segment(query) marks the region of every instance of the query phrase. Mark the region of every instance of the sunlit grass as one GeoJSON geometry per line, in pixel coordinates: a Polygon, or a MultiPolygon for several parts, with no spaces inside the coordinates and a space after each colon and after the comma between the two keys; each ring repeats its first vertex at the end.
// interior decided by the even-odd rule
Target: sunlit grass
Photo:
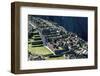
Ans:
{"type": "Polygon", "coordinates": [[[40,47],[36,46],[38,47],[33,47],[30,43],[28,47],[29,52],[33,53],[31,54],[43,55],[52,54],[47,48],[43,46],[38,46],[40,47]]]}

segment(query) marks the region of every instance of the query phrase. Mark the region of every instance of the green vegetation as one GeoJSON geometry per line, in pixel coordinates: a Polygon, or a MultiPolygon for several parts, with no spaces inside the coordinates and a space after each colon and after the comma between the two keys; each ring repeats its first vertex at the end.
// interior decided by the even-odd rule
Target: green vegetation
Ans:
{"type": "Polygon", "coordinates": [[[38,33],[35,29],[33,32],[33,34],[32,39],[31,37],[28,41],[29,45],[28,43],[28,49],[30,53],[34,55],[34,54],[39,55],[44,55],[53,54],[45,47],[44,47],[43,43],[39,34],[39,31],[38,33]]]}
{"type": "Polygon", "coordinates": [[[87,42],[82,39],[76,34],[72,32],[67,31],[65,27],[60,25],[57,23],[47,20],[43,19],[39,17],[29,16],[28,37],[28,60],[56,60],[69,59],[73,59],[88,58],[88,47],[87,42]]]}
{"type": "Polygon", "coordinates": [[[36,47],[32,47],[32,45],[30,43],[28,47],[30,53],[31,52],[33,54],[43,55],[52,54],[46,47],[42,46],[36,47]]]}

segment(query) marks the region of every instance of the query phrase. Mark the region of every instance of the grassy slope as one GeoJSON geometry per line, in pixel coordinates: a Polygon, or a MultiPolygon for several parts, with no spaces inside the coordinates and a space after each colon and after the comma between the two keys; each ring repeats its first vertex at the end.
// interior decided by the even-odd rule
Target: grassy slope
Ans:
{"type": "Polygon", "coordinates": [[[28,47],[30,53],[31,52],[33,54],[43,55],[52,54],[48,49],[43,46],[36,47],[32,47],[32,45],[30,43],[28,47]]]}

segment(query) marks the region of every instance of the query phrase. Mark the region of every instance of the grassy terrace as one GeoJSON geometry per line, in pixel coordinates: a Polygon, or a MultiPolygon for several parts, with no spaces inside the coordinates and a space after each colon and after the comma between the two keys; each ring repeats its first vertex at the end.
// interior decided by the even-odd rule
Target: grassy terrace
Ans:
{"type": "Polygon", "coordinates": [[[52,54],[46,47],[42,46],[38,46],[34,47],[30,44],[28,46],[29,52],[33,53],[32,54],[45,55],[52,54]]]}
{"type": "Polygon", "coordinates": [[[28,40],[28,49],[30,53],[31,51],[31,54],[44,55],[52,54],[52,52],[50,52],[50,50],[43,46],[43,43],[40,36],[38,31],[34,30],[32,34],[33,34],[33,37],[32,38],[28,40]]]}
{"type": "MultiPolygon", "coordinates": [[[[31,54],[35,55],[33,54],[37,55],[41,55],[47,58],[45,59],[47,60],[51,60],[64,59],[64,57],[63,56],[57,57],[53,57],[51,58],[48,56],[54,54],[47,48],[43,45],[43,42],[40,36],[38,31],[34,30],[31,34],[32,34],[32,36],[29,40],[28,38],[28,50],[31,54]]],[[[60,50],[64,49],[60,47],[59,50],[60,50]]],[[[52,39],[52,36],[51,37],[52,39]]]]}

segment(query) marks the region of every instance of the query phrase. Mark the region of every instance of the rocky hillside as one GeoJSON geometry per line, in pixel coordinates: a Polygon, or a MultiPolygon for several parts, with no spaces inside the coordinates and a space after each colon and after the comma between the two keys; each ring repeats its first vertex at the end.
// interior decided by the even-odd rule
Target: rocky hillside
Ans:
{"type": "Polygon", "coordinates": [[[73,59],[77,58],[75,59],[83,58],[87,58],[88,56],[88,45],[86,41],[85,41],[76,34],[72,32],[67,31],[64,27],[59,25],[58,23],[46,20],[39,17],[29,16],[28,31],[29,37],[31,38],[30,36],[32,31],[35,29],[38,33],[39,34],[44,46],[46,46],[54,52],[55,54],[55,55],[59,56],[57,55],[61,56],[63,55],[65,59],[73,59]]]}

